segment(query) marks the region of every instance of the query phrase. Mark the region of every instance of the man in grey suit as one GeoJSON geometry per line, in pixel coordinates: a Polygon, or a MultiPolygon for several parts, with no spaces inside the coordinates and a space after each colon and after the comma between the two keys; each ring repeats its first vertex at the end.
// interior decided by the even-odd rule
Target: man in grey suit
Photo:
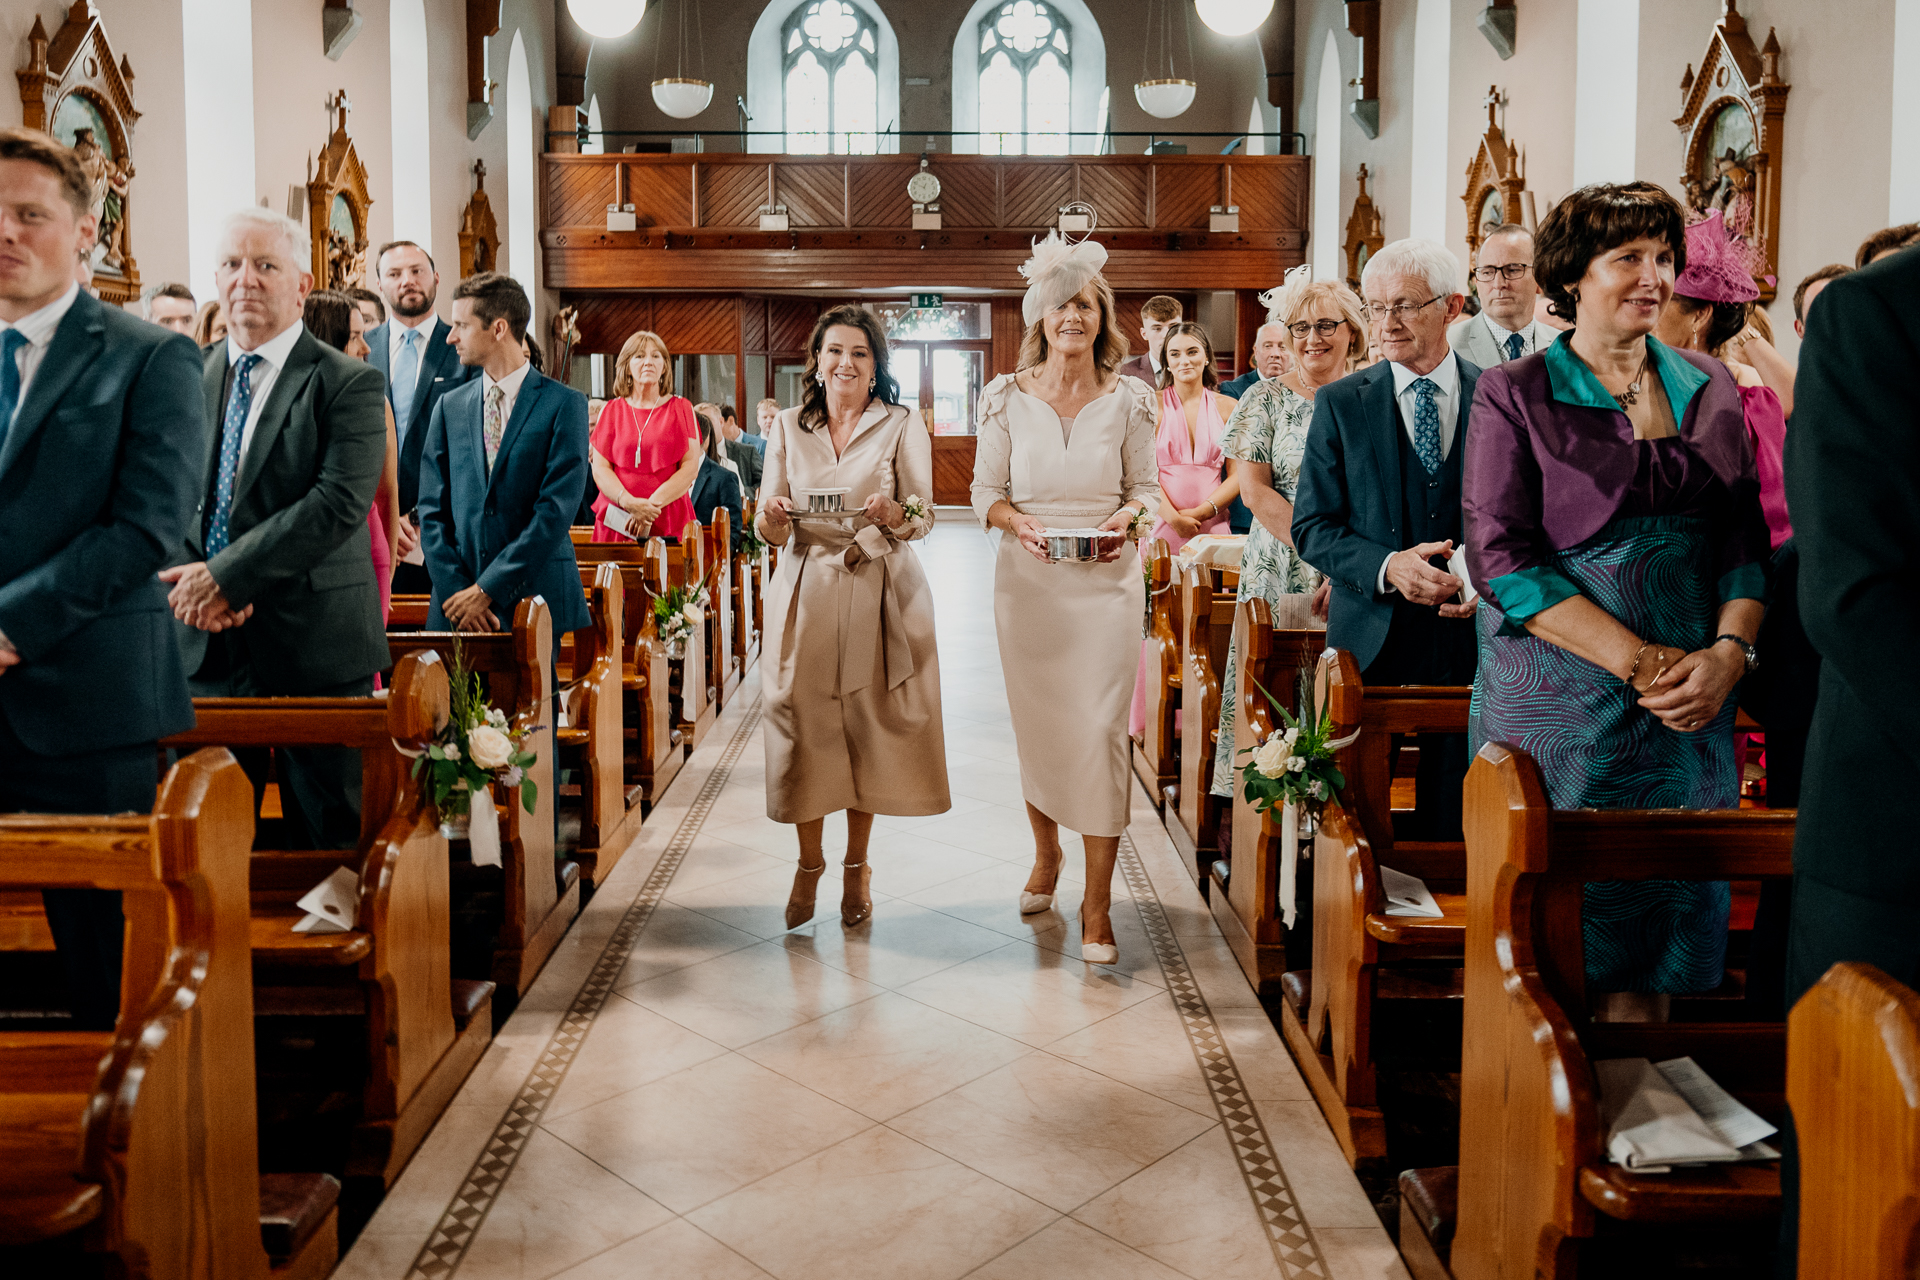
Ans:
{"type": "MultiPolygon", "coordinates": [[[[387,380],[387,396],[393,409],[398,439],[398,494],[403,523],[401,542],[412,546],[417,538],[416,510],[422,452],[428,424],[440,397],[474,377],[474,370],[461,364],[449,344],[450,326],[435,315],[439,277],[432,257],[412,241],[395,241],[381,246],[374,257],[376,284],[387,305],[390,319],[366,332],[368,360],[387,380]]],[[[403,562],[395,566],[393,589],[396,593],[425,594],[432,588],[425,564],[403,562]]]]}
{"type": "Polygon", "coordinates": [[[1543,350],[1559,335],[1555,329],[1534,319],[1539,290],[1533,274],[1534,238],[1523,226],[1506,223],[1484,237],[1477,250],[1474,272],[1482,305],[1481,313],[1452,325],[1446,336],[1452,349],[1478,368],[1487,368],[1543,350]]]}
{"type": "MultiPolygon", "coordinates": [[[[301,324],[303,300],[312,287],[304,231],[287,217],[246,208],[228,219],[218,256],[215,282],[229,322],[227,340],[206,354],[202,381],[207,431],[200,507],[186,534],[187,562],[162,572],[181,631],[184,662],[194,696],[365,696],[389,660],[366,520],[385,460],[386,435],[382,380],[376,371],[315,339],[301,324]]],[[[349,848],[358,840],[360,767],[356,750],[306,747],[278,752],[283,809],[305,848],[349,848]]],[[[264,760],[257,752],[235,752],[260,786],[264,760]]]]}
{"type": "MultiPolygon", "coordinates": [[[[0,129],[0,812],[105,813],[151,810],[155,793],[155,740],[194,724],[159,571],[183,539],[203,458],[204,414],[198,388],[199,354],[191,340],[96,301],[73,282],[73,262],[96,236],[90,180],[73,152],[38,130],[0,129]]],[[[43,895],[79,1030],[111,1030],[118,1009],[123,923],[118,892],[50,889],[43,895]]]]}

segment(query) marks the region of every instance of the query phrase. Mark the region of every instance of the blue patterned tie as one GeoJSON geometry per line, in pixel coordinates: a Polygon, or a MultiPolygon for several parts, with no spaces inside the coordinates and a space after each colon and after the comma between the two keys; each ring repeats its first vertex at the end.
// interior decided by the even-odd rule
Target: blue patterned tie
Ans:
{"type": "Polygon", "coordinates": [[[1505,344],[1507,361],[1517,360],[1523,354],[1524,346],[1524,341],[1521,335],[1516,332],[1508,336],[1505,344]]]}
{"type": "Polygon", "coordinates": [[[29,342],[26,336],[17,329],[10,328],[0,334],[0,445],[3,445],[19,402],[22,383],[17,353],[29,342]]]}
{"type": "Polygon", "coordinates": [[[221,444],[213,510],[209,518],[205,543],[206,556],[210,559],[228,546],[230,519],[241,456],[241,447],[253,395],[251,372],[262,358],[253,354],[243,354],[235,364],[233,385],[222,427],[221,444]]]}
{"type": "Polygon", "coordinates": [[[1421,463],[1429,474],[1437,473],[1443,462],[1436,384],[1424,376],[1412,384],[1416,398],[1414,429],[1414,447],[1421,463]]]}
{"type": "Polygon", "coordinates": [[[417,345],[420,339],[419,330],[407,329],[403,335],[403,345],[393,367],[393,385],[397,435],[403,441],[408,430],[419,373],[420,355],[417,345]]]}

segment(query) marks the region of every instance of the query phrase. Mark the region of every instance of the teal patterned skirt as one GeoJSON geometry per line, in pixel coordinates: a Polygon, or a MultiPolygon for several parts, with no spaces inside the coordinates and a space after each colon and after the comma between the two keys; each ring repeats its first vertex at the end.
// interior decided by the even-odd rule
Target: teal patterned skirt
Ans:
{"type": "MultiPolygon", "coordinates": [[[[1733,737],[1733,698],[1697,733],[1679,734],[1630,701],[1625,683],[1591,662],[1531,635],[1502,634],[1504,615],[1484,601],[1478,612],[1480,658],[1468,729],[1473,750],[1488,741],[1507,742],[1538,761],[1554,808],[1714,809],[1738,807],[1738,776],[1733,737]]],[[[1583,920],[1586,978],[1592,990],[1672,994],[1713,990],[1722,982],[1731,896],[1726,882],[1643,881],[1593,883],[1585,887],[1583,920]]],[[[1711,643],[1720,606],[1706,519],[1687,515],[1617,518],[1582,545],[1553,555],[1553,565],[1591,600],[1643,639],[1691,652],[1711,643]]]]}

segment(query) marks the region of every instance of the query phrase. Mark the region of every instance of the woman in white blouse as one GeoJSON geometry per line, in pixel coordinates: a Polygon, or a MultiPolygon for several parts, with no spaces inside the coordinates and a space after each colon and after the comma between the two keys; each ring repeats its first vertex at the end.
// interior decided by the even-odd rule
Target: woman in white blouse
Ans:
{"type": "Polygon", "coordinates": [[[1061,825],[1082,834],[1086,858],[1086,886],[1081,913],[1083,959],[1112,965],[1118,958],[1110,916],[1111,883],[1131,798],[1127,716],[1139,650],[1144,591],[1137,553],[1125,536],[1114,537],[1098,563],[1056,563],[1048,559],[1046,529],[1095,526],[1119,534],[1160,502],[1155,455],[1154,394],[1143,382],[1115,374],[1129,347],[1115,322],[1113,295],[1099,273],[1107,254],[1097,243],[1067,244],[1051,233],[1021,270],[1031,282],[1022,307],[1027,326],[1017,373],[996,378],[983,393],[971,496],[983,524],[1002,531],[995,580],[995,620],[1037,858],[1020,901],[1023,914],[1049,910],[1062,862],[1061,825]]]}

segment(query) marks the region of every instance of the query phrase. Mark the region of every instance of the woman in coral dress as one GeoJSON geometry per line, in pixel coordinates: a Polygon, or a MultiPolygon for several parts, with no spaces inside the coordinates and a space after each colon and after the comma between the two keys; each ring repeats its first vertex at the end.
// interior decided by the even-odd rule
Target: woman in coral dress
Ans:
{"type": "Polygon", "coordinates": [[[599,492],[593,503],[595,542],[630,540],[629,536],[607,526],[609,507],[625,513],[632,541],[657,536],[676,542],[695,515],[689,494],[700,469],[703,452],[698,424],[690,402],[672,393],[671,356],[662,339],[644,330],[628,338],[617,359],[613,398],[604,407],[589,439],[592,473],[599,492]]]}

